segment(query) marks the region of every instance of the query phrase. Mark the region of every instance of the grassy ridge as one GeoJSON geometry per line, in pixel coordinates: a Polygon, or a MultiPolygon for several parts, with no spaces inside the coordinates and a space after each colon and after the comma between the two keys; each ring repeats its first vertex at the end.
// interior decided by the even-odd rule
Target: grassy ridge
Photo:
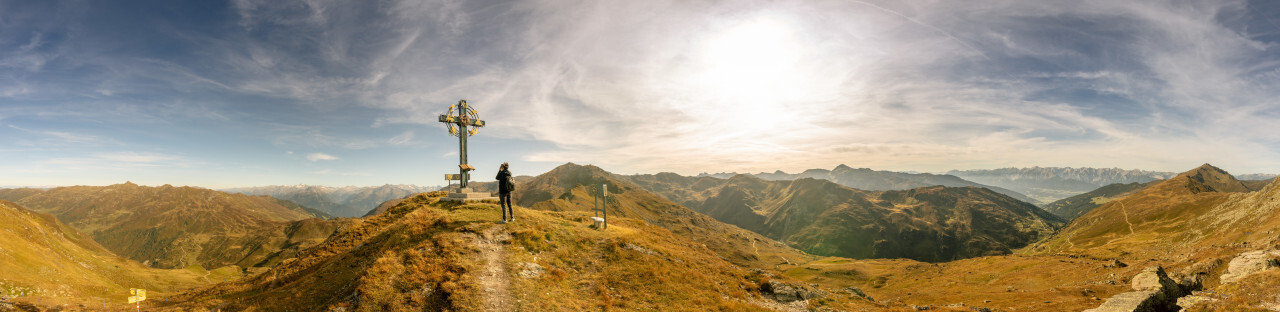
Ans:
{"type": "MultiPolygon", "coordinates": [[[[509,279],[514,309],[540,311],[585,310],[765,311],[757,294],[764,276],[724,260],[704,244],[690,240],[661,227],[639,219],[616,217],[607,232],[589,228],[588,213],[572,211],[558,212],[531,210],[517,207],[518,222],[499,226],[493,222],[499,218],[496,206],[487,203],[462,205],[438,202],[439,192],[409,198],[379,215],[366,218],[297,257],[252,278],[220,284],[181,295],[181,303],[159,307],[163,310],[198,310],[219,307],[232,310],[269,311],[284,309],[323,310],[341,307],[349,311],[423,310],[482,311],[487,292],[476,282],[487,266],[476,244],[482,233],[496,229],[511,236],[502,246],[507,256],[500,263],[509,279]]],[[[822,303],[837,307],[875,307],[865,303],[833,301],[822,303]]]]}

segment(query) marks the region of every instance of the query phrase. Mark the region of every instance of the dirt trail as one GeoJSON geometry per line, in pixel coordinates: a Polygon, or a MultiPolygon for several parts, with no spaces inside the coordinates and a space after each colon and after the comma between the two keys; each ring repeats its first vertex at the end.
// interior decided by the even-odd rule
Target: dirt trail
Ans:
{"type": "Polygon", "coordinates": [[[514,300],[509,291],[510,280],[506,264],[506,253],[502,244],[511,240],[510,235],[505,232],[505,226],[500,224],[487,228],[477,240],[481,255],[485,262],[485,267],[479,278],[484,303],[485,311],[514,311],[514,300]]]}
{"type": "Polygon", "coordinates": [[[1121,207],[1125,217],[1125,221],[1128,225],[1131,233],[1131,235],[1135,233],[1133,225],[1134,224],[1130,222],[1128,212],[1127,214],[1127,209],[1121,200],[1119,203],[1121,207]]]}

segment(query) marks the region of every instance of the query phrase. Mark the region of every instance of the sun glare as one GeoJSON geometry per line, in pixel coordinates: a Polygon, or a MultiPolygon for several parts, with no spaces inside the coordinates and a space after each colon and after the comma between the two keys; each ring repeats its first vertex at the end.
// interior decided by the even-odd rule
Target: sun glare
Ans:
{"type": "Polygon", "coordinates": [[[786,106],[806,97],[806,86],[812,85],[803,65],[805,52],[807,48],[797,36],[801,32],[782,18],[765,15],[735,21],[713,29],[695,54],[697,62],[691,79],[700,98],[718,115],[731,122],[735,129],[726,129],[739,135],[751,134],[768,129],[761,124],[775,123],[786,118],[794,118],[797,114],[786,106]]]}
{"type": "Polygon", "coordinates": [[[794,30],[782,22],[768,18],[756,18],[748,20],[724,30],[706,43],[702,55],[703,69],[701,80],[712,94],[727,100],[778,101],[795,91],[794,84],[796,66],[799,61],[799,49],[804,49],[791,37],[794,30]]]}

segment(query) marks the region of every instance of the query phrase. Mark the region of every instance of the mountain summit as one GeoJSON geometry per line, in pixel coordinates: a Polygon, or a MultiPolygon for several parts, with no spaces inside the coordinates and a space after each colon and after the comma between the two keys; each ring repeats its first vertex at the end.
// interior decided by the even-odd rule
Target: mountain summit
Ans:
{"type": "Polygon", "coordinates": [[[1206,192],[1248,192],[1251,190],[1226,171],[1206,163],[1192,170],[1178,175],[1178,178],[1187,178],[1186,188],[1195,193],[1206,192]]]}

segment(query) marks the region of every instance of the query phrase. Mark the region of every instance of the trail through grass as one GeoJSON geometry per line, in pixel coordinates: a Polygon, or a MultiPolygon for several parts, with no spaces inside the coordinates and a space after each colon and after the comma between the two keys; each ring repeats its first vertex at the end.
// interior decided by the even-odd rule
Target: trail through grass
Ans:
{"type": "Polygon", "coordinates": [[[513,301],[510,291],[510,280],[506,264],[507,258],[505,250],[502,245],[511,241],[511,236],[507,233],[504,225],[498,224],[485,230],[477,240],[477,244],[485,263],[484,271],[479,277],[479,283],[483,291],[485,311],[509,311],[514,308],[513,301]]]}

